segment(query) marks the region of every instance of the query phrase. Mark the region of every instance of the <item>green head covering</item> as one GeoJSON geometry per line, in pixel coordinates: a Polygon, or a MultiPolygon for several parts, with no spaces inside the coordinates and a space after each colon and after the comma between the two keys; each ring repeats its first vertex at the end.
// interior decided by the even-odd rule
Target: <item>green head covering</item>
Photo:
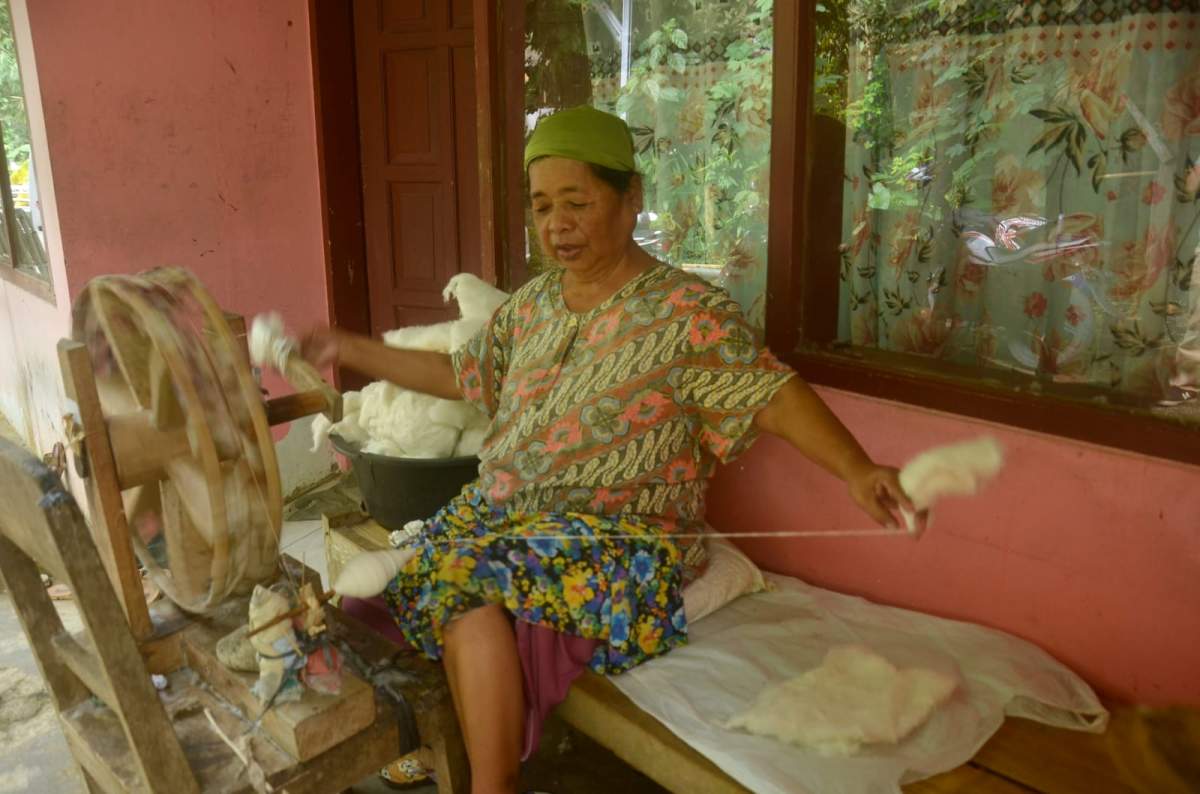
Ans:
{"type": "Polygon", "coordinates": [[[636,170],[631,132],[625,122],[618,117],[588,106],[580,106],[550,115],[540,121],[525,148],[524,165],[526,171],[534,159],[546,156],[556,156],[594,164],[615,170],[628,172],[636,170]]]}

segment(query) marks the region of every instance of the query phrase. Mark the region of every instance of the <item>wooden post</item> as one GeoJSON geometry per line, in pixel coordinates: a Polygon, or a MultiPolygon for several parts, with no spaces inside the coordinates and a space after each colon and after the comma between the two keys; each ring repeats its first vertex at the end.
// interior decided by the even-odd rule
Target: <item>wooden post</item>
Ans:
{"type": "Polygon", "coordinates": [[[504,224],[502,180],[503,103],[500,39],[498,26],[501,15],[500,4],[492,0],[474,0],[473,10],[476,105],[481,236],[481,278],[498,285],[502,269],[504,224]]]}
{"type": "Polygon", "coordinates": [[[524,144],[524,58],[525,0],[473,0],[475,68],[482,268],[482,277],[503,288],[515,288],[526,280],[523,152],[524,144]]]}
{"type": "Polygon", "coordinates": [[[238,343],[237,347],[238,351],[247,367],[252,370],[252,364],[250,360],[248,342],[248,330],[245,318],[243,315],[231,312],[224,312],[224,318],[233,336],[238,343]]]}
{"type": "Polygon", "coordinates": [[[76,403],[82,427],[89,468],[88,488],[92,533],[110,579],[125,612],[135,640],[141,643],[154,633],[131,540],[115,463],[97,390],[91,361],[85,345],[64,338],[57,346],[66,396],[76,403]]]}

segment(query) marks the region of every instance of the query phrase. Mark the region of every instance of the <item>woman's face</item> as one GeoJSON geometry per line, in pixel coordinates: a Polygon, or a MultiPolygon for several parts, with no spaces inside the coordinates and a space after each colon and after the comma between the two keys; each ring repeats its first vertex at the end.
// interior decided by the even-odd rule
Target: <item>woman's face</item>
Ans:
{"type": "Polygon", "coordinates": [[[636,180],[624,194],[620,194],[612,187],[597,177],[586,163],[561,157],[546,157],[534,161],[529,168],[531,207],[542,251],[569,270],[583,272],[619,261],[630,243],[641,204],[640,186],[636,180]]]}

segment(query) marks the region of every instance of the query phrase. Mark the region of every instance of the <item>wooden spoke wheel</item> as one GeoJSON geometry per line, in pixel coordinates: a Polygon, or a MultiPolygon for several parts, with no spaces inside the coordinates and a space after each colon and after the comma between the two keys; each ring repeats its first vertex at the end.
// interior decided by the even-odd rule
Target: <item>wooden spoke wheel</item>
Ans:
{"type": "Polygon", "coordinates": [[[136,276],[104,276],[89,282],[73,310],[74,338],[87,345],[101,405],[109,429],[133,545],[153,581],[179,606],[191,612],[210,612],[232,594],[243,592],[276,574],[282,511],[281,485],[275,449],[260,390],[252,376],[243,340],[235,336],[216,302],[190,273],[177,269],[159,269],[136,276]]]}

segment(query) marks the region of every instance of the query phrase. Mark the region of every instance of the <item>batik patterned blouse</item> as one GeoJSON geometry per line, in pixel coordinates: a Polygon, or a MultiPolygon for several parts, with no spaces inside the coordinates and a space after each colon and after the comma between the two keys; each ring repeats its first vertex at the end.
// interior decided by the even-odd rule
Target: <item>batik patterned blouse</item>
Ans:
{"type": "Polygon", "coordinates": [[[480,482],[489,504],[532,512],[578,512],[605,515],[634,514],[658,523],[665,531],[696,530],[702,525],[706,485],[718,461],[727,461],[743,451],[756,436],[753,417],[794,373],[758,344],[739,307],[726,293],[679,269],[659,264],[640,274],[602,304],[582,314],[569,311],[562,296],[561,270],[552,270],[531,280],[500,307],[480,333],[452,356],[463,397],[494,419],[481,452],[480,482]]]}

